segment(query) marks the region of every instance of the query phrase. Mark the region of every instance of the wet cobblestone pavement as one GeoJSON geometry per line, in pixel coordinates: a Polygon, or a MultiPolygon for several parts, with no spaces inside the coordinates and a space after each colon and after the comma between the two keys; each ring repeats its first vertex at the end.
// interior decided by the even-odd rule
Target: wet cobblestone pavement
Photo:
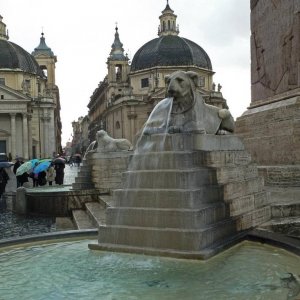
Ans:
{"type": "MultiPolygon", "coordinates": [[[[28,216],[21,216],[14,213],[7,209],[4,201],[0,199],[0,239],[4,239],[44,233],[52,232],[56,230],[55,222],[55,218],[48,217],[28,216]]],[[[75,180],[78,171],[78,167],[69,167],[67,164],[65,171],[64,185],[71,185],[75,180]]],[[[9,169],[8,172],[10,179],[7,185],[6,190],[7,193],[15,192],[16,188],[16,182],[14,174],[9,169]]]]}

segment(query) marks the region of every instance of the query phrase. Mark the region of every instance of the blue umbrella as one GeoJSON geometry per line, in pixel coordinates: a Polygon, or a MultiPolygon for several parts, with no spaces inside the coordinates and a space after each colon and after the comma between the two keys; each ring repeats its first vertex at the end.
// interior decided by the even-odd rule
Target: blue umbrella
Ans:
{"type": "Polygon", "coordinates": [[[32,165],[33,168],[37,162],[38,164],[39,160],[40,159],[34,159],[30,160],[30,161],[32,165]]]}
{"type": "Polygon", "coordinates": [[[12,166],[13,165],[15,164],[11,162],[3,161],[5,162],[0,162],[0,168],[8,168],[12,166]]]}
{"type": "Polygon", "coordinates": [[[36,174],[37,174],[48,169],[51,163],[51,161],[44,161],[40,163],[33,169],[33,173],[36,174]]]}

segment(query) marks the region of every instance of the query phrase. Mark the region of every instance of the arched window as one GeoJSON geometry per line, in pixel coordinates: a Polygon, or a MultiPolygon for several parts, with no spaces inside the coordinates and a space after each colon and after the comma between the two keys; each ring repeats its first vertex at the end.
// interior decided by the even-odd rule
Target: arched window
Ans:
{"type": "Polygon", "coordinates": [[[120,123],[121,122],[117,121],[115,127],[117,128],[115,129],[120,129],[120,123]]]}
{"type": "Polygon", "coordinates": [[[168,20],[168,30],[172,29],[171,28],[170,20],[168,20]]]}

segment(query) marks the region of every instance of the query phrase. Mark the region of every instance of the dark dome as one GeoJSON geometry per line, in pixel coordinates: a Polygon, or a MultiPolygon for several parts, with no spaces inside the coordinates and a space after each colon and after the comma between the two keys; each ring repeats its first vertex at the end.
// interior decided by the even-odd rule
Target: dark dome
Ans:
{"type": "Polygon", "coordinates": [[[35,58],[22,48],[16,44],[12,42],[5,40],[0,40],[0,69],[6,68],[11,69],[20,69],[24,71],[29,73],[38,75],[42,77],[46,77],[45,76],[42,70],[39,66],[35,58]]]}
{"type": "Polygon", "coordinates": [[[136,71],[153,67],[160,66],[177,66],[192,65],[200,67],[205,69],[212,70],[212,67],[210,59],[206,52],[197,44],[185,38],[180,37],[175,35],[165,35],[150,41],[141,47],[136,53],[133,58],[131,66],[131,71],[136,71]]]}

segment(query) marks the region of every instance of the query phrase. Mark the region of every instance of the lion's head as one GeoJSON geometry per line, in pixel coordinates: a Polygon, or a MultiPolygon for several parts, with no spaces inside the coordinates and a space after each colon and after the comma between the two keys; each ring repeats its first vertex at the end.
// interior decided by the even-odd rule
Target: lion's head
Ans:
{"type": "Polygon", "coordinates": [[[189,71],[190,72],[177,71],[166,77],[167,91],[168,96],[174,98],[173,105],[172,113],[182,113],[188,110],[193,106],[194,100],[194,93],[198,84],[198,77],[197,73],[189,71]]]}

